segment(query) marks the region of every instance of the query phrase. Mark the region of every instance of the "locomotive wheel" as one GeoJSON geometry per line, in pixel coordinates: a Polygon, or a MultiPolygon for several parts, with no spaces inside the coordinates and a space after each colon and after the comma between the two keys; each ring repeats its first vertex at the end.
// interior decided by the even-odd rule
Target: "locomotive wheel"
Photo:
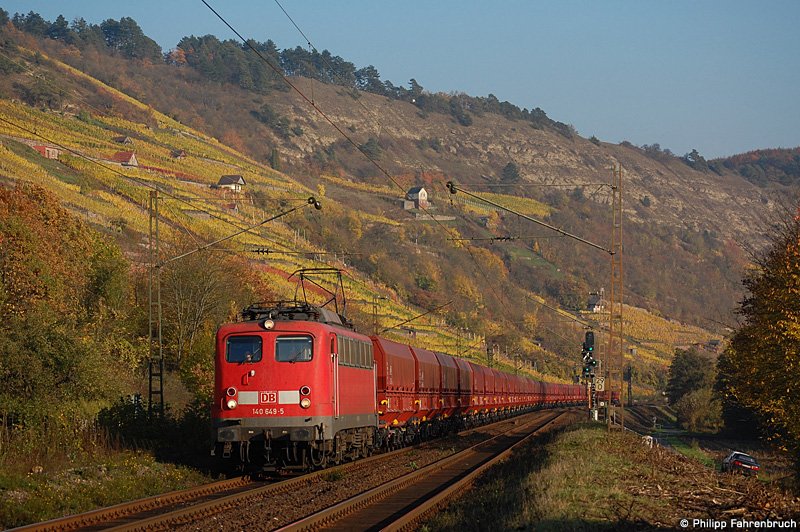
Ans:
{"type": "Polygon", "coordinates": [[[317,450],[312,447],[311,451],[311,462],[314,468],[323,469],[327,467],[328,457],[327,452],[317,450]]]}

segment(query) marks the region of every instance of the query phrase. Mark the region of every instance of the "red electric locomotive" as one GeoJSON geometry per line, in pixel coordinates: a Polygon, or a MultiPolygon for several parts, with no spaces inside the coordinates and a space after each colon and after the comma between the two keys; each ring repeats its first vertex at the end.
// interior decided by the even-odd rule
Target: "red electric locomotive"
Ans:
{"type": "Polygon", "coordinates": [[[222,326],[216,335],[215,394],[212,415],[217,431],[217,452],[225,458],[237,453],[239,462],[264,470],[276,468],[323,466],[330,461],[337,463],[346,457],[353,458],[368,454],[373,447],[374,428],[377,424],[376,397],[373,345],[369,337],[354,332],[337,313],[308,304],[280,304],[273,308],[251,307],[244,311],[244,322],[222,326]]]}

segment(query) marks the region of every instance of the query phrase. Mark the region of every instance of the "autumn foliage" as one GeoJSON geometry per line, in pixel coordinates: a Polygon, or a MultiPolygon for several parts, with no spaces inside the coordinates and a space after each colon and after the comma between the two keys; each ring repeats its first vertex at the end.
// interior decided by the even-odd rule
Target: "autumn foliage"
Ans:
{"type": "Polygon", "coordinates": [[[127,388],[126,372],[140,363],[139,351],[119,334],[119,324],[126,314],[127,267],[119,249],[66,210],[53,195],[36,186],[20,185],[14,189],[0,189],[0,379],[4,384],[0,394],[0,416],[6,427],[16,432],[35,431],[47,427],[67,437],[81,419],[90,419],[101,404],[116,397],[127,388]]]}
{"type": "Polygon", "coordinates": [[[787,220],[773,237],[770,249],[757,260],[755,267],[743,281],[750,294],[742,302],[740,312],[746,322],[734,335],[728,348],[719,361],[721,384],[727,399],[755,411],[792,446],[800,450],[800,344],[800,216],[796,215],[787,220]]]}

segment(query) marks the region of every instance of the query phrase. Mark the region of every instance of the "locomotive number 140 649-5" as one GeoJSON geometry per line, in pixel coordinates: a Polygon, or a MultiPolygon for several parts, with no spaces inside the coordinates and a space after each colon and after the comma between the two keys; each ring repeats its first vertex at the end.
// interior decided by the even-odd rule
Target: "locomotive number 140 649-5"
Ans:
{"type": "Polygon", "coordinates": [[[252,415],[284,415],[284,408],[278,408],[274,407],[270,408],[258,407],[253,407],[252,415]]]}

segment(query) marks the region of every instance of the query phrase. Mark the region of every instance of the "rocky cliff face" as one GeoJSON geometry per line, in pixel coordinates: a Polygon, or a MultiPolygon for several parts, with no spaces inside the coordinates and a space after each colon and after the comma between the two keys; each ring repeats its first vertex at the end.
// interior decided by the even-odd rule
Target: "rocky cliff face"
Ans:
{"type": "MultiPolygon", "coordinates": [[[[334,122],[359,145],[372,136],[386,147],[379,161],[392,172],[403,173],[418,170],[438,172],[465,183],[483,182],[481,178],[496,180],[502,168],[510,161],[517,163],[523,182],[585,187],[584,191],[594,202],[610,202],[609,188],[596,185],[610,182],[612,165],[621,164],[624,171],[623,198],[627,223],[653,222],[691,231],[712,231],[722,238],[751,246],[763,242],[765,225],[773,218],[780,199],[776,191],[759,188],[735,174],[720,175],[695,171],[676,157],[652,158],[636,147],[603,143],[596,144],[576,135],[569,138],[555,131],[536,129],[529,122],[510,120],[498,115],[486,114],[474,117],[473,124],[467,127],[459,125],[450,116],[433,113],[424,114],[412,104],[363,93],[357,100],[342,89],[317,83],[314,88],[315,102],[334,122]],[[437,139],[438,150],[417,147],[420,139],[437,139]]],[[[273,107],[304,129],[303,135],[280,142],[284,156],[301,158],[344,139],[325,119],[299,100],[295,93],[281,94],[273,107]]]]}

